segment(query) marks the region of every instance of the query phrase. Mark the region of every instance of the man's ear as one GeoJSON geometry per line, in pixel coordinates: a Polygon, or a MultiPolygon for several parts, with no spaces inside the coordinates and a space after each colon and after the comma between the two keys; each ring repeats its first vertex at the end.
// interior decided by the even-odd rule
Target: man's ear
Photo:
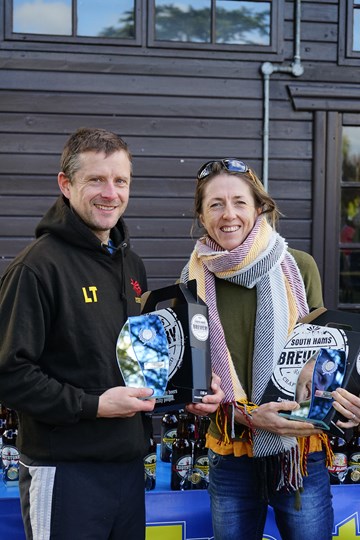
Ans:
{"type": "Polygon", "coordinates": [[[62,172],[58,172],[58,184],[61,191],[66,198],[70,199],[70,181],[68,177],[62,172]]]}

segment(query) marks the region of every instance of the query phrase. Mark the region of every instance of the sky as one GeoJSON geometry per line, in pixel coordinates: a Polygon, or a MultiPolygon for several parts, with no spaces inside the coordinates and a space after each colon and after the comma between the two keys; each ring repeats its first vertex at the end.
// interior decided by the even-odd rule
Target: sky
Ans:
{"type": "MultiPolygon", "coordinates": [[[[71,35],[71,0],[14,0],[14,32],[53,34],[64,35],[71,35]]],[[[115,26],[118,20],[124,12],[133,9],[134,4],[134,0],[78,0],[79,26],[79,35],[95,35],[104,28],[110,26],[115,26]]]]}

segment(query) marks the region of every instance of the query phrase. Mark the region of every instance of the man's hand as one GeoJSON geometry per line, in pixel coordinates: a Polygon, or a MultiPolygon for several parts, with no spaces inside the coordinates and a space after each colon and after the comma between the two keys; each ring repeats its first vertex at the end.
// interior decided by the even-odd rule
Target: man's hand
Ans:
{"type": "Polygon", "coordinates": [[[196,415],[205,416],[209,414],[214,413],[225,396],[220,386],[221,382],[220,378],[214,373],[212,375],[211,388],[214,394],[210,394],[203,397],[201,403],[192,403],[186,405],[186,410],[191,413],[196,415]]]}
{"type": "Polygon", "coordinates": [[[151,412],[154,408],[156,399],[143,399],[146,398],[150,398],[153,393],[153,390],[149,388],[136,388],[119,386],[111,388],[103,393],[99,398],[97,417],[105,417],[109,418],[118,417],[132,417],[138,412],[151,412]]]}

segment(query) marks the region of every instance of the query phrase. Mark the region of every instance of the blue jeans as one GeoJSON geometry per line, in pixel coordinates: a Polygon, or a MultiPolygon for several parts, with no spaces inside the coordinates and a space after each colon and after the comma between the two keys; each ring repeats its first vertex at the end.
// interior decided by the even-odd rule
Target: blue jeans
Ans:
{"type": "MultiPolygon", "coordinates": [[[[262,540],[267,513],[268,504],[259,495],[256,488],[254,465],[254,459],[246,457],[222,456],[209,449],[210,477],[209,491],[211,502],[212,520],[215,540],[262,540]]],[[[291,493],[278,493],[270,498],[269,504],[273,507],[277,526],[283,540],[332,540],[333,518],[332,498],[328,473],[325,464],[325,456],[323,452],[316,452],[309,455],[308,460],[308,476],[304,477],[304,490],[301,494],[301,510],[296,510],[295,505],[295,495],[291,493]]]]}

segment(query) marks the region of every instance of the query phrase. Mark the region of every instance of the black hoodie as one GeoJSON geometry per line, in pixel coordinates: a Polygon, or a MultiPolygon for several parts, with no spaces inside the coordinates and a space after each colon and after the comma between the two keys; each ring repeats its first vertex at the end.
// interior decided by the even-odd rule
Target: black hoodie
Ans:
{"type": "Polygon", "coordinates": [[[72,461],[92,460],[111,461],[126,461],[144,455],[147,437],[144,414],[137,414],[130,418],[96,418],[99,395],[109,388],[124,384],[116,359],[116,343],[118,335],[128,316],[140,314],[140,296],[147,286],[144,266],[140,258],[130,249],[127,229],[122,218],[110,233],[117,250],[111,255],[92,232],[70,208],[67,199],[61,195],[36,228],[36,239],[16,257],[5,272],[0,285],[0,401],[18,411],[20,423],[18,441],[20,451],[33,459],[51,461],[61,460],[72,461]]]}

